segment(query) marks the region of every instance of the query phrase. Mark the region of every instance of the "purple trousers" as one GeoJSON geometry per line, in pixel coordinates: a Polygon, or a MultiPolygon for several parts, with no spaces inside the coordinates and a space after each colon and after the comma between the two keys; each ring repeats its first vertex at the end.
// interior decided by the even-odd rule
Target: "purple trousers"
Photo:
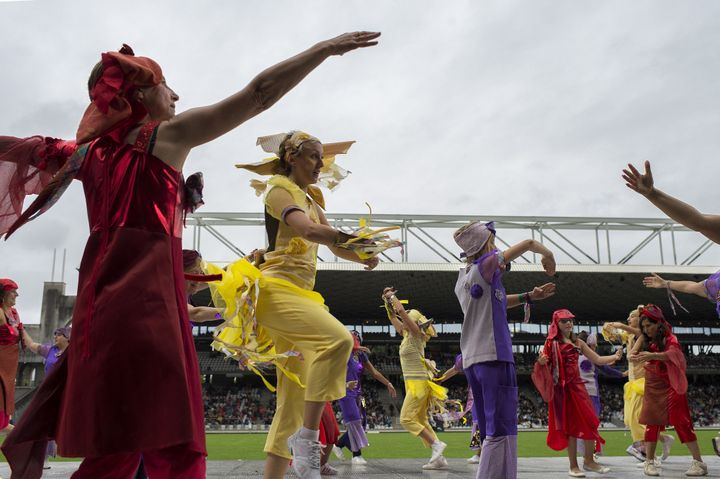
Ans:
{"type": "Polygon", "coordinates": [[[518,390],[514,364],[509,362],[491,361],[489,362],[476,363],[465,369],[465,373],[473,393],[478,424],[483,443],[479,467],[475,479],[517,479],[517,426],[518,390]]]}

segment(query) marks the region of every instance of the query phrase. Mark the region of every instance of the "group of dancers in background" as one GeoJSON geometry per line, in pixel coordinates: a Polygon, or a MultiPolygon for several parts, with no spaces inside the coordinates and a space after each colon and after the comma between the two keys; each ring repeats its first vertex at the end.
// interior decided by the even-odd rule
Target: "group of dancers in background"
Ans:
{"type": "MultiPolygon", "coordinates": [[[[130,47],[103,54],[87,82],[91,100],[72,142],[43,137],[0,137],[0,233],[7,236],[51,207],[75,178],[83,183],[91,231],[81,264],[70,346],[55,354],[56,361],[14,429],[7,428],[13,409],[9,375],[1,374],[5,395],[2,409],[8,434],[1,448],[16,478],[40,478],[51,439],[56,441],[59,455],[85,458],[72,478],[132,478],[141,464],[150,478],[205,478],[206,452],[199,368],[189,320],[224,319],[212,346],[239,361],[240,366],[260,373],[263,363],[277,367],[277,407],[266,442],[265,479],[282,478],[290,463],[298,477],[319,479],[327,452],[320,440],[320,426],[329,402],[340,401],[347,433],[337,441],[358,454],[368,443],[358,415],[360,365],[374,371],[357,339],[329,312],[321,295],[314,291],[318,245],[326,245],[337,257],[363,264],[368,271],[378,266],[378,253],[399,243],[366,226],[349,235],[328,225],[325,200],[317,182],[333,187],[348,174],[335,163],[335,156],[346,153],[352,142],[327,143],[298,130],[257,140],[271,158],[241,167],[269,178],[251,183],[263,196],[268,244],[264,252],[220,268],[199,269],[194,253],[183,255],[181,242],[183,218],[201,204],[199,177],[186,183],[181,173],[191,149],[220,137],[270,107],[327,58],[377,44],[378,32],[352,32],[327,40],[258,74],[244,89],[214,104],[175,114],[177,95],[168,85],[158,62],[135,55],[130,47]],[[209,283],[216,308],[189,308],[183,267],[191,264],[190,281],[209,283]],[[29,194],[39,195],[23,212],[23,199],[29,194]]],[[[528,317],[532,304],[556,293],[551,282],[522,293],[507,294],[501,280],[513,260],[528,251],[539,254],[546,274],[555,275],[554,255],[540,243],[527,239],[501,252],[496,246],[494,223],[473,222],[453,234],[466,260],[454,288],[464,315],[459,366],[467,378],[472,395],[479,459],[477,478],[511,478],[517,475],[517,383],[506,309],[522,306],[528,317]]],[[[634,447],[645,455],[644,473],[658,475],[654,448],[664,427],[672,424],[694,457],[687,475],[706,475],[687,407],[684,357],[672,329],[657,306],[637,308],[637,323],[605,328],[610,338],[620,337],[630,345],[631,375],[628,392],[634,447]]],[[[623,353],[601,356],[574,334],[572,312],[556,310],[532,378],[549,405],[548,446],[568,450],[571,477],[584,476],[575,458],[579,439],[584,443],[584,471],[608,472],[592,455],[600,443],[597,416],[580,374],[580,354],[596,365],[612,365],[623,353]]],[[[431,321],[417,309],[407,310],[391,286],[381,293],[390,321],[402,337],[400,356],[406,391],[400,423],[432,449],[427,468],[445,468],[444,447],[428,423],[428,411],[443,407],[447,395],[424,356],[425,343],[435,334],[431,321]]],[[[644,175],[631,166],[623,172],[627,183],[674,219],[720,242],[720,218],[703,214],[654,188],[648,163],[644,175]]],[[[0,356],[17,358],[17,348],[25,343],[14,304],[18,285],[4,280],[0,321],[0,356]]],[[[690,292],[691,286],[655,278],[650,283],[690,292]]],[[[717,303],[717,285],[707,280],[704,293],[717,303]]],[[[323,431],[326,444],[338,432],[330,426],[323,431]]],[[[394,394],[394,388],[380,373],[372,374],[394,394]]]]}

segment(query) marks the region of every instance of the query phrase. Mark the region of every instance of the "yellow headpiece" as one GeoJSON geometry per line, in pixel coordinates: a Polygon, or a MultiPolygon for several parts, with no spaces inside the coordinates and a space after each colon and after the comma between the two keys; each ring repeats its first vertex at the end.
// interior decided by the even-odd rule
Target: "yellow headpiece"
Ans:
{"type": "Polygon", "coordinates": [[[410,309],[407,313],[410,318],[416,323],[425,334],[431,337],[436,337],[437,333],[433,325],[434,320],[431,318],[429,319],[416,309],[410,309]]]}

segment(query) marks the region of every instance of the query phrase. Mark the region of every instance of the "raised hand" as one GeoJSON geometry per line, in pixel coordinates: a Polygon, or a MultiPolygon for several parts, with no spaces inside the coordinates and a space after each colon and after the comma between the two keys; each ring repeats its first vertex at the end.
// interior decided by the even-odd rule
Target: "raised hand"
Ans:
{"type": "Polygon", "coordinates": [[[536,301],[545,299],[555,294],[556,290],[556,285],[553,283],[547,283],[540,286],[534,287],[532,291],[529,292],[530,298],[532,301],[536,301]]]}
{"type": "Polygon", "coordinates": [[[547,255],[542,255],[541,263],[545,271],[548,276],[554,276],[556,271],[556,263],[553,254],[547,255]]]}
{"type": "Polygon", "coordinates": [[[376,45],[379,43],[375,40],[382,34],[379,32],[371,32],[361,31],[359,32],[355,32],[345,33],[334,38],[324,41],[330,47],[331,55],[340,55],[359,48],[364,48],[376,45]]]}
{"type": "Polygon", "coordinates": [[[643,279],[643,285],[648,288],[665,288],[668,282],[662,278],[658,275],[654,273],[651,273],[652,276],[648,276],[643,279]]]}
{"type": "Polygon", "coordinates": [[[628,164],[628,168],[623,170],[622,178],[624,179],[628,187],[644,196],[647,196],[653,192],[654,184],[650,162],[646,160],[644,163],[645,173],[641,174],[632,164],[628,164]]]}

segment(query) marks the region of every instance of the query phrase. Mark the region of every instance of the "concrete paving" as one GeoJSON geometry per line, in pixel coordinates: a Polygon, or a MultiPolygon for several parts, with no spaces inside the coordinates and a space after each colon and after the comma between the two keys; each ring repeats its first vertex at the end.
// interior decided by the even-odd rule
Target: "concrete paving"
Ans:
{"type": "MultiPolygon", "coordinates": [[[[436,471],[424,471],[420,468],[425,461],[418,459],[369,459],[367,466],[352,466],[349,461],[340,462],[334,461],[330,463],[339,470],[339,475],[323,477],[352,478],[393,479],[414,478],[441,479],[474,478],[477,465],[468,465],[464,459],[450,459],[448,470],[436,471]]],[[[543,479],[566,478],[568,467],[567,458],[520,458],[519,463],[518,479],[543,479]]],[[[243,461],[208,461],[207,478],[216,479],[220,478],[255,479],[262,477],[262,461],[243,461]]],[[[611,472],[605,475],[587,473],[587,478],[624,479],[635,479],[646,478],[641,469],[635,466],[640,463],[629,457],[604,457],[600,462],[612,468],[611,472]]],[[[684,474],[690,462],[690,456],[676,456],[668,459],[663,466],[661,478],[687,478],[684,474]]],[[[43,478],[55,479],[68,478],[78,466],[79,462],[56,462],[43,474],[43,478]]],[[[705,457],[710,473],[707,477],[720,478],[720,458],[716,457],[705,457]]],[[[9,469],[6,463],[0,463],[0,478],[9,479],[9,469]]],[[[286,478],[295,478],[295,474],[289,473],[286,478]]]]}

